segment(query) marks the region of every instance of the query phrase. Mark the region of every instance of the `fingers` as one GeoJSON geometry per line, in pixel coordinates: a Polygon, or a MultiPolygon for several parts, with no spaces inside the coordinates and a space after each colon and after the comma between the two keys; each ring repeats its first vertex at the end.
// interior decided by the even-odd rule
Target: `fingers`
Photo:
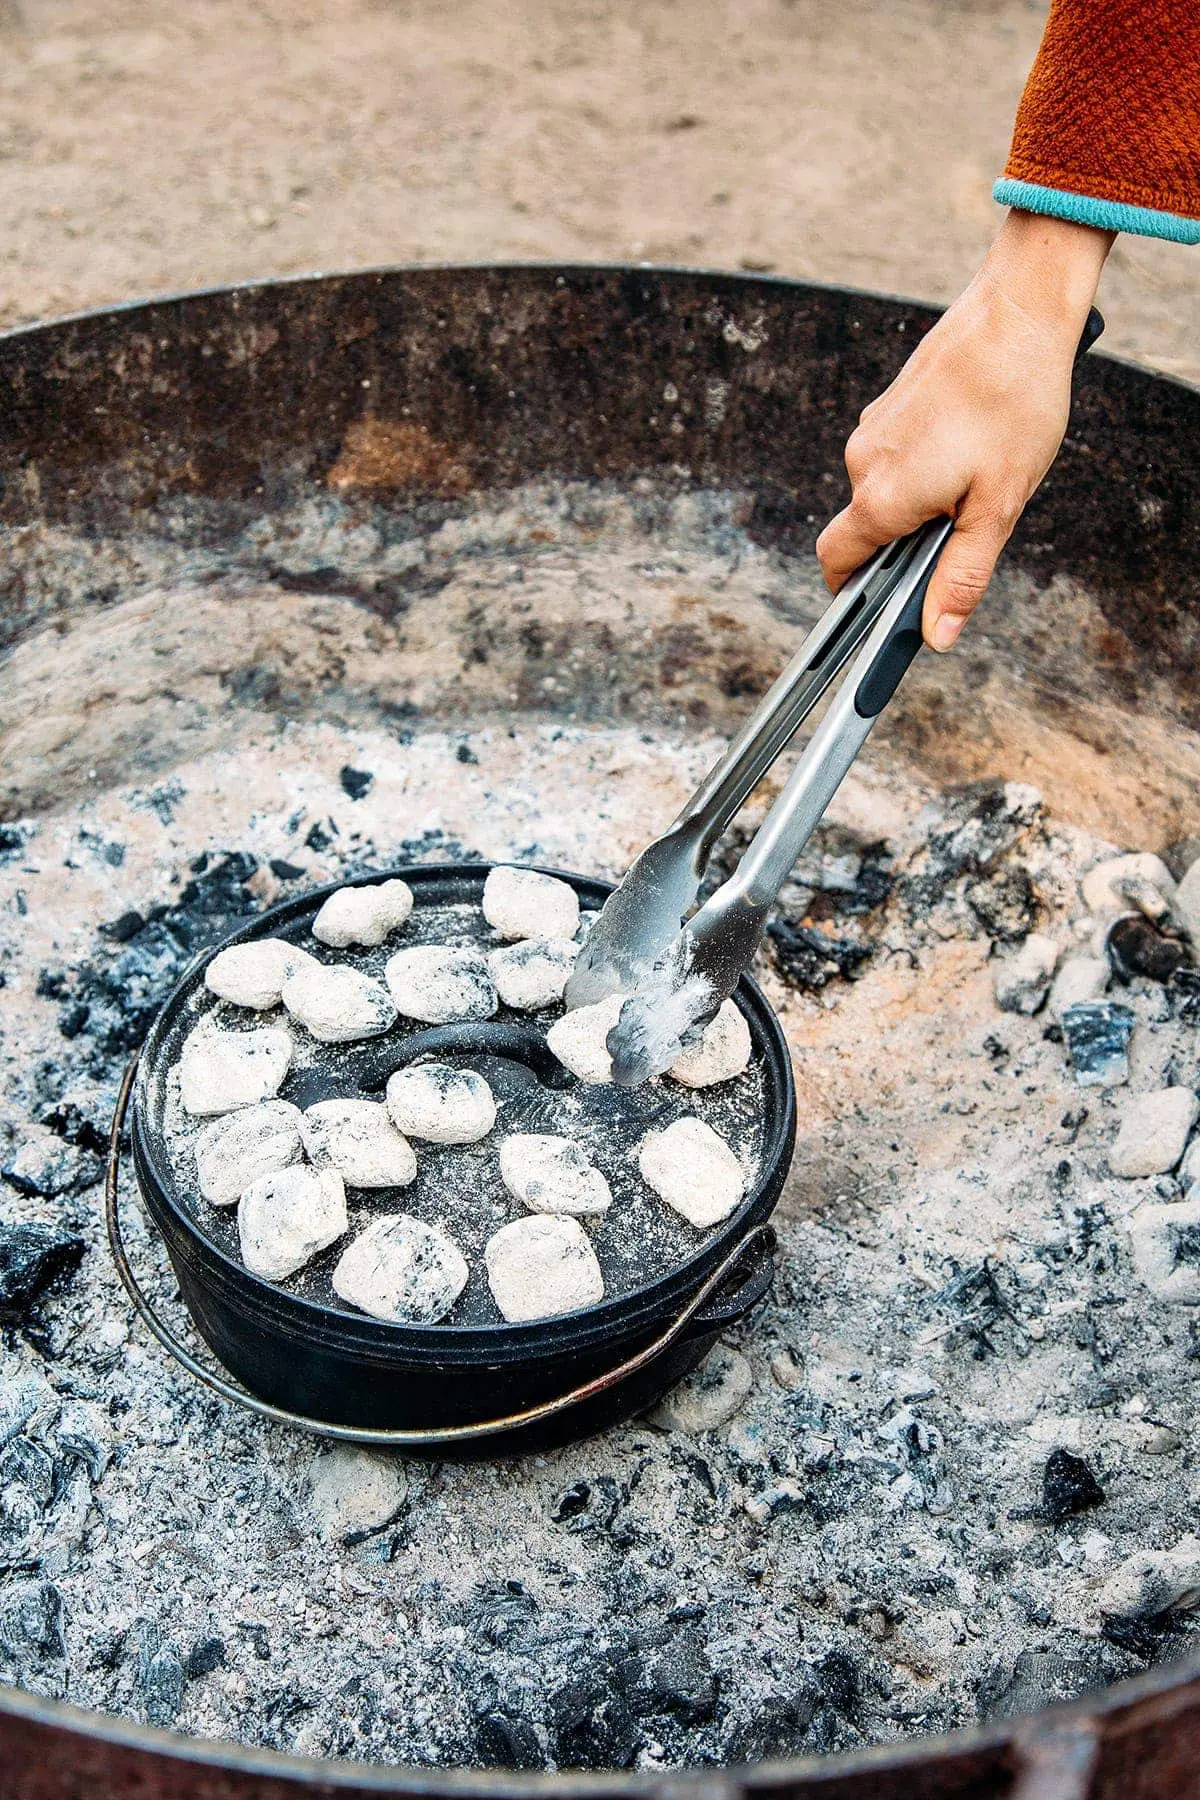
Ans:
{"type": "Polygon", "coordinates": [[[847,579],[876,550],[924,522],[924,518],[933,514],[922,509],[919,500],[886,492],[879,481],[861,480],[854,483],[853,497],[849,505],[831,521],[817,540],[816,551],[826,583],[836,593],[847,579]]]}
{"type": "Polygon", "coordinates": [[[984,595],[996,563],[1013,528],[1019,509],[974,505],[968,495],[931,580],[923,608],[923,637],[930,648],[943,653],[953,647],[966,621],[984,595]]]}

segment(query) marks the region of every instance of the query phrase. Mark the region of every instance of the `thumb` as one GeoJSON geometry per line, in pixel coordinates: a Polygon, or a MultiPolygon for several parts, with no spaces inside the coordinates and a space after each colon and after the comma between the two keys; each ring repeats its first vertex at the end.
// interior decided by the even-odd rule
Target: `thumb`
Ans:
{"type": "Polygon", "coordinates": [[[936,651],[947,651],[953,646],[970,614],[982,598],[1015,521],[995,509],[973,504],[968,496],[930,582],[923,609],[923,634],[926,644],[936,651]]]}

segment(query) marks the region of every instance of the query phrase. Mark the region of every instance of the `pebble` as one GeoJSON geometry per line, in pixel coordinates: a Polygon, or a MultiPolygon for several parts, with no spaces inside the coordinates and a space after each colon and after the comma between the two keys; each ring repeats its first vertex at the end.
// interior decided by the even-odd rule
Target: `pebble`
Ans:
{"type": "Polygon", "coordinates": [[[1185,1193],[1200,1182],[1200,1134],[1191,1143],[1186,1151],[1179,1169],[1179,1178],[1185,1193]]]}
{"type": "Polygon", "coordinates": [[[260,1178],[301,1160],[303,1153],[300,1127],[301,1111],[290,1103],[276,1098],[218,1118],[201,1130],[194,1143],[200,1194],[213,1205],[224,1206],[236,1203],[248,1186],[260,1178]]]}
{"type": "Polygon", "coordinates": [[[280,1004],[282,988],[288,977],[304,966],[313,964],[315,959],[304,949],[276,938],[266,938],[230,946],[216,954],[205,970],[205,986],[217,997],[237,1006],[258,1010],[268,1010],[280,1004]]]}
{"type": "Polygon", "coordinates": [[[482,900],[483,913],[488,922],[503,938],[511,940],[534,938],[573,939],[579,927],[580,910],[577,893],[567,882],[529,869],[501,866],[491,870],[486,880],[482,900]]]}
{"type": "Polygon", "coordinates": [[[619,1019],[626,996],[618,994],[609,996],[602,1001],[570,1011],[552,1025],[547,1033],[547,1044],[557,1059],[580,1081],[589,1085],[610,1085],[612,1078],[612,1059],[607,1048],[607,1038],[619,1019]]]}
{"type": "Polygon", "coordinates": [[[392,1523],[408,1496],[408,1480],[403,1464],[391,1456],[339,1444],[314,1456],[303,1485],[306,1506],[321,1535],[333,1541],[357,1540],[392,1523]]]}
{"type": "Polygon", "coordinates": [[[312,926],[313,936],[330,947],[345,948],[352,946],[376,947],[406,923],[413,909],[414,899],[411,888],[402,879],[396,878],[372,885],[344,887],[329,896],[317,913],[312,926]]]}
{"type": "Polygon", "coordinates": [[[566,983],[578,955],[578,946],[559,939],[529,938],[515,944],[492,952],[488,958],[487,967],[502,1003],[518,1010],[533,1011],[560,1002],[563,998],[566,983]]]}
{"type": "Polygon", "coordinates": [[[56,1223],[33,1221],[0,1221],[0,1321],[15,1322],[26,1318],[53,1282],[77,1270],[86,1248],[84,1240],[56,1223]]]}
{"type": "Polygon", "coordinates": [[[652,1422],[664,1429],[694,1434],[717,1429],[740,1410],[753,1388],[753,1374],[748,1360],[735,1348],[719,1342],[710,1352],[703,1362],[661,1400],[649,1415],[652,1422]]]}
{"type": "Polygon", "coordinates": [[[562,1137],[539,1134],[516,1134],[502,1141],[499,1156],[501,1176],[508,1191],[533,1213],[590,1216],[605,1213],[613,1202],[609,1182],[579,1146],[562,1137]]]}
{"type": "Polygon", "coordinates": [[[1079,887],[1084,903],[1091,912],[1125,911],[1130,901],[1151,920],[1157,921],[1170,913],[1176,894],[1176,884],[1166,864],[1155,853],[1137,852],[1108,859],[1096,865],[1083,876],[1079,887]]]}
{"type": "Polygon", "coordinates": [[[1127,1222],[1135,1273],[1145,1285],[1164,1302],[1182,1304],[1200,1303],[1200,1197],[1173,1204],[1143,1203],[1134,1210],[1127,1222]]]}
{"type": "Polygon", "coordinates": [[[399,1069],[388,1080],[385,1101],[394,1126],[406,1136],[438,1143],[471,1144],[485,1138],[495,1124],[496,1104],[487,1080],[474,1071],[431,1062],[399,1069]]]}
{"type": "Polygon", "coordinates": [[[1127,1106],[1118,1135],[1109,1152],[1109,1167],[1112,1174],[1125,1179],[1137,1179],[1172,1172],[1180,1162],[1191,1131],[1200,1113],[1200,1100],[1191,1088],[1174,1086],[1134,1098],[1127,1106]]]}
{"type": "Polygon", "coordinates": [[[1200,1602],[1200,1539],[1187,1534],[1170,1550],[1138,1552],[1126,1559],[1102,1586],[1097,1597],[1102,1611],[1111,1616],[1129,1618],[1153,1618],[1172,1612],[1190,1610],[1200,1602]]]}
{"type": "Polygon", "coordinates": [[[1191,864],[1176,891],[1173,911],[1177,922],[1190,939],[1195,953],[1200,960],[1200,858],[1191,864]]]}
{"type": "Polygon", "coordinates": [[[308,1157],[316,1168],[334,1168],[349,1186],[367,1189],[406,1187],[417,1177],[417,1159],[408,1141],[393,1125],[385,1103],[349,1098],[325,1100],[308,1107],[300,1117],[299,1128],[308,1157]]]}
{"type": "Polygon", "coordinates": [[[389,1030],[397,1020],[397,1010],[383,985],[355,968],[323,965],[314,960],[309,966],[297,970],[285,980],[282,991],[283,1005],[314,1038],[323,1043],[341,1043],[377,1036],[389,1030]]]}
{"type": "Polygon", "coordinates": [[[1048,1010],[1058,1020],[1069,1006],[1101,999],[1108,987],[1110,972],[1107,960],[1095,957],[1078,956],[1065,959],[1055,977],[1049,993],[1048,1010]]]}
{"type": "Polygon", "coordinates": [[[1079,1002],[1064,1009],[1061,1022],[1076,1082],[1082,1086],[1116,1086],[1127,1082],[1129,1077],[1128,1048],[1134,1025],[1134,1015],[1129,1007],[1107,1001],[1079,1002]]]}
{"type": "Polygon", "coordinates": [[[294,1048],[290,1034],[280,1027],[261,1027],[245,1032],[219,1032],[204,1024],[190,1035],[182,1047],[180,1063],[180,1092],[183,1108],[194,1116],[214,1115],[255,1104],[275,1096],[290,1066],[294,1048]]]}
{"type": "Polygon", "coordinates": [[[465,1286],[469,1275],[467,1262],[452,1239],[441,1229],[409,1215],[399,1213],[377,1217],[346,1249],[332,1273],[332,1287],[339,1297],[374,1317],[396,1322],[435,1324],[449,1312],[465,1286]]]}
{"type": "Polygon", "coordinates": [[[734,1001],[728,998],[705,1028],[697,1043],[685,1049],[667,1071],[673,1079],[690,1088],[705,1088],[734,1078],[745,1070],[750,1060],[752,1043],[748,1022],[734,1001]]]}
{"type": "Polygon", "coordinates": [[[597,1303],[605,1296],[601,1268],[586,1233],[575,1219],[554,1215],[536,1215],[502,1226],[489,1240],[483,1252],[490,1289],[504,1319],[509,1322],[524,1322],[555,1316],[597,1303]]]}
{"type": "Polygon", "coordinates": [[[1045,998],[1058,961],[1059,949],[1052,939],[1040,933],[1031,933],[1017,952],[1003,961],[996,970],[994,985],[995,998],[1001,1010],[1028,1015],[1036,1013],[1045,998]]]}
{"type": "Polygon", "coordinates": [[[777,1385],[785,1392],[795,1392],[804,1385],[805,1375],[804,1365],[791,1351],[786,1349],[780,1351],[772,1358],[770,1366],[772,1376],[777,1385]]]}
{"type": "Polygon", "coordinates": [[[482,953],[472,949],[428,945],[397,952],[386,964],[385,978],[395,1005],[404,1016],[430,1025],[489,1018],[496,1012],[498,997],[482,953]]]}
{"type": "Polygon", "coordinates": [[[2,1173],[5,1180],[22,1193],[50,1198],[78,1191],[99,1181],[103,1172],[102,1165],[95,1156],[75,1145],[64,1143],[55,1136],[29,1138],[4,1164],[2,1173]]]}
{"type": "Polygon", "coordinates": [[[238,1229],[244,1265],[254,1274],[272,1281],[282,1280],[305,1266],[312,1258],[343,1235],[348,1228],[344,1183],[336,1170],[318,1170],[299,1165],[269,1174],[250,1185],[241,1197],[238,1213],[238,1229]]]}
{"type": "Polygon", "coordinates": [[[738,1160],[726,1142],[704,1121],[689,1115],[676,1120],[662,1131],[648,1134],[639,1148],[638,1163],[642,1177],[665,1203],[699,1229],[706,1229],[728,1216],[738,1206],[745,1190],[745,1178],[738,1160]]]}

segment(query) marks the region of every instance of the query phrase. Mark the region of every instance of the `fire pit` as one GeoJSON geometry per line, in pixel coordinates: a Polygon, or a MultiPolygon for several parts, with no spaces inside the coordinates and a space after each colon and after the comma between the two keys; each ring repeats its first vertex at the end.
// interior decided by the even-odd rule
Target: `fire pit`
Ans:
{"type": "MultiPolygon", "coordinates": [[[[743,1319],[760,1271],[705,1298],[722,1341],[646,1418],[513,1462],[401,1462],[248,1418],[171,1366],[134,1320],[105,1252],[98,1199],[106,1132],[126,1062],[191,959],[272,908],[391,865],[543,864],[610,879],[674,808],[822,603],[810,543],[836,501],[844,431],[933,316],[908,304],[778,282],[639,270],[427,270],[282,283],[122,310],[1,339],[0,498],[7,644],[0,948],[6,980],[0,1514],[0,1793],[284,1791],[291,1782],[370,1792],[438,1785],[437,1768],[622,1769],[625,1784],[1004,1794],[1022,1769],[1042,1793],[1183,1792],[1200,1737],[1189,1659],[1199,1572],[1190,1441],[1198,1414],[1192,1203],[1199,991],[1191,916],[1199,790],[1196,395],[1101,358],[1080,369],[1073,432],[961,654],[918,669],[782,898],[759,973],[792,1047],[799,1147],[781,1202],[774,1292],[743,1319]]],[[[130,1263],[168,1329],[209,1373],[160,1250],[124,1189],[130,1263]]]]}

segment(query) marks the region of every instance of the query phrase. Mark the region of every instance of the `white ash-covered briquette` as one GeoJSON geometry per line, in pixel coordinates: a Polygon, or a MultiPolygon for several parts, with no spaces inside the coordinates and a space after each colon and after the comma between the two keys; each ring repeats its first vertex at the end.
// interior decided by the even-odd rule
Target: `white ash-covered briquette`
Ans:
{"type": "Polygon", "coordinates": [[[445,1144],[470,1144],[485,1138],[495,1124],[496,1102],[486,1079],[476,1072],[430,1061],[397,1070],[387,1081],[386,1104],[394,1126],[407,1137],[445,1144]]]}
{"type": "Polygon", "coordinates": [[[532,1011],[541,1009],[562,1001],[566,984],[578,955],[578,945],[562,939],[530,938],[491,952],[487,965],[501,1002],[518,1010],[532,1011]]]}
{"type": "Polygon", "coordinates": [[[217,1115],[253,1105],[275,1096],[290,1066],[295,1046],[289,1033],[280,1027],[262,1027],[243,1032],[223,1032],[205,1023],[192,1032],[183,1045],[179,1066],[181,1103],[186,1111],[194,1116],[217,1115]]]}
{"type": "Polygon", "coordinates": [[[580,912],[577,893],[568,883],[537,871],[503,865],[491,870],[485,882],[481,908],[487,921],[504,939],[517,940],[528,938],[573,939],[578,929],[580,912]]]}
{"type": "Polygon", "coordinates": [[[487,1242],[484,1255],[490,1289],[501,1313],[507,1322],[524,1322],[556,1316],[596,1303],[605,1296],[601,1268],[587,1235],[576,1219],[555,1215],[536,1215],[502,1226],[487,1242]]]}
{"type": "Polygon", "coordinates": [[[287,1101],[270,1100],[219,1117],[200,1131],[194,1144],[200,1194],[214,1206],[233,1205],[256,1179],[302,1160],[301,1110],[287,1101]]]}
{"type": "Polygon", "coordinates": [[[608,1035],[618,1021],[626,996],[612,995],[602,1001],[570,1011],[552,1025],[547,1033],[547,1044],[557,1059],[582,1082],[588,1085],[606,1085],[612,1081],[612,1059],[607,1048],[608,1035]]]}
{"type": "Polygon", "coordinates": [[[205,970],[205,986],[217,997],[231,1004],[255,1010],[269,1010],[280,1004],[282,986],[290,974],[315,960],[303,949],[278,938],[265,938],[245,943],[232,945],[216,954],[205,970]]]}
{"type": "Polygon", "coordinates": [[[299,1129],[308,1158],[316,1168],[334,1167],[349,1186],[366,1189],[406,1187],[417,1175],[417,1158],[406,1138],[396,1129],[383,1102],[351,1098],[336,1098],[312,1104],[300,1115],[299,1129]]]}
{"type": "Polygon", "coordinates": [[[670,1067],[667,1073],[676,1081],[695,1090],[716,1085],[742,1074],[749,1064],[752,1047],[751,1033],[745,1017],[732,999],[727,999],[694,1045],[688,1046],[670,1067]]]}
{"type": "Polygon", "coordinates": [[[430,1025],[490,1018],[498,1006],[497,993],[482,953],[468,948],[427,945],[399,951],[388,960],[384,976],[395,1005],[403,1016],[430,1025]]]}
{"type": "Polygon", "coordinates": [[[643,1179],[667,1205],[699,1229],[707,1229],[734,1212],[745,1191],[745,1175],[731,1148],[707,1122],[691,1115],[676,1120],[662,1131],[649,1133],[640,1146],[637,1163],[643,1179]]]}
{"type": "Polygon", "coordinates": [[[397,1322],[433,1324],[446,1317],[466,1285],[469,1272],[467,1262],[453,1240],[442,1229],[403,1213],[378,1217],[348,1246],[332,1273],[332,1287],[339,1297],[371,1316],[397,1322]]]}
{"type": "Polygon", "coordinates": [[[578,1145],[565,1138],[547,1134],[514,1134],[501,1143],[499,1157],[501,1177],[508,1191],[533,1213],[584,1217],[602,1214],[610,1208],[613,1196],[607,1179],[578,1145]]]}
{"type": "Polygon", "coordinates": [[[294,1165],[259,1178],[242,1194],[238,1211],[238,1235],[244,1264],[252,1273],[270,1281],[280,1281],[297,1272],[349,1229],[343,1179],[335,1169],[318,1170],[304,1165],[294,1165]]]}
{"type": "Polygon", "coordinates": [[[312,927],[314,937],[333,948],[346,948],[351,946],[376,947],[405,924],[413,909],[414,897],[411,888],[402,879],[394,878],[376,884],[344,887],[329,896],[316,914],[312,927]]]}
{"type": "Polygon", "coordinates": [[[295,971],[283,984],[282,1001],[288,1012],[321,1043],[342,1043],[378,1036],[389,1030],[398,1018],[396,1007],[381,983],[354,968],[321,964],[313,960],[308,966],[295,971]]]}

